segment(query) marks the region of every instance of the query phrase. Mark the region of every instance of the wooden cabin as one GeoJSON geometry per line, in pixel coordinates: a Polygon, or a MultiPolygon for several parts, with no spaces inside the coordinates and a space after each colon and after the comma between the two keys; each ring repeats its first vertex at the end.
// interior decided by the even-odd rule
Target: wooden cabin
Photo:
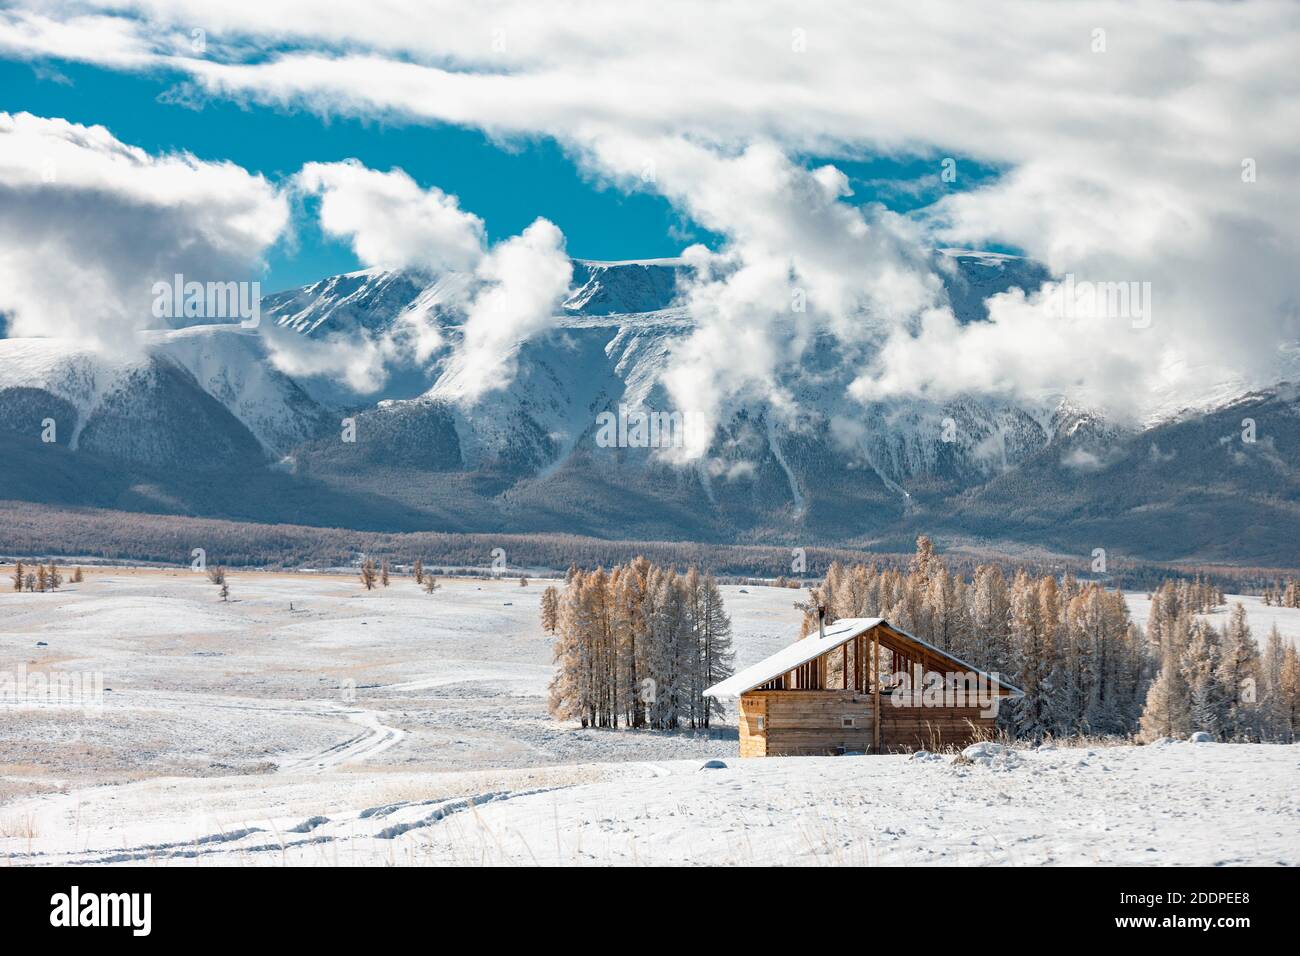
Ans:
{"type": "Polygon", "coordinates": [[[815,755],[904,752],[962,746],[995,735],[996,709],[1005,699],[1023,697],[1023,692],[994,675],[988,674],[879,618],[840,619],[706,690],[706,696],[738,698],[740,756],[815,755]]]}

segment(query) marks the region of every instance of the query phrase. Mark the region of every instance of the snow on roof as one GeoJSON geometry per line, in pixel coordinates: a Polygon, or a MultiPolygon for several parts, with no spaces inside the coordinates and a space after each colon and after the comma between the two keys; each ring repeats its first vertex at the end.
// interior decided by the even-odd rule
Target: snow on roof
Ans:
{"type": "Polygon", "coordinates": [[[826,626],[824,636],[815,633],[786,647],[767,658],[744,669],[704,691],[704,695],[713,697],[738,696],[816,658],[884,622],[883,618],[845,618],[826,626]]]}
{"type": "Polygon", "coordinates": [[[1023,691],[999,677],[995,677],[911,634],[891,625],[883,618],[845,618],[826,626],[824,635],[814,634],[802,639],[761,661],[706,689],[703,695],[714,697],[727,697],[738,696],[790,671],[882,624],[919,645],[969,670],[987,676],[1001,687],[1012,692],[1011,696],[1024,697],[1023,691]]]}

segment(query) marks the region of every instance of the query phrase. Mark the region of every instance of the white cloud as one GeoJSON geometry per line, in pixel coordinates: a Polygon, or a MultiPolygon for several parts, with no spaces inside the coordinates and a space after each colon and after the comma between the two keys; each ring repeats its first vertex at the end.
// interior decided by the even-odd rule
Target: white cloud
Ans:
{"type": "Polygon", "coordinates": [[[211,95],[318,111],[461,124],[502,136],[552,135],[596,174],[627,187],[656,190],[727,241],[718,253],[693,252],[703,277],[690,291],[702,329],[678,348],[671,386],[717,412],[731,397],[772,392],[772,371],[806,356],[815,328],[825,328],[849,345],[888,344],[855,386],[861,397],[989,389],[1012,393],[1066,392],[1132,415],[1200,396],[1223,382],[1266,383],[1282,371],[1280,347],[1300,339],[1300,194],[1289,187],[1300,174],[1300,91],[1292,65],[1300,42],[1300,7],[1266,2],[1024,4],[1013,0],[799,4],[774,0],[702,7],[686,0],[609,4],[515,0],[479,5],[419,2],[370,5],[229,2],[215,9],[199,0],[107,0],[0,10],[0,48],[31,56],[63,54],[127,70],[166,66],[211,95]],[[958,328],[945,318],[921,251],[932,242],[1013,244],[1082,281],[1151,281],[1155,308],[1150,328],[1123,330],[1082,320],[1053,321],[1034,297],[995,302],[990,323],[958,328]],[[945,157],[972,158],[1009,171],[993,184],[943,200],[922,225],[851,208],[836,171],[803,171],[793,156],[884,153],[945,157]],[[779,304],[793,276],[808,287],[809,311],[800,319],[779,304]],[[111,17],[102,49],[77,37],[85,16],[111,17]],[[194,23],[208,27],[209,48],[198,56],[178,41],[194,23]],[[1258,166],[1257,182],[1242,182],[1241,163],[1249,157],[1258,166]],[[1096,29],[1105,30],[1105,52],[1093,52],[1096,29]]]}
{"type": "Polygon", "coordinates": [[[482,256],[485,239],[484,223],[479,217],[460,209],[458,199],[434,187],[422,188],[407,174],[399,168],[386,173],[367,168],[355,160],[336,163],[307,163],[295,179],[300,190],[320,197],[319,225],[327,234],[348,239],[359,259],[366,265],[394,269],[416,269],[434,274],[471,269],[482,256]]]}
{"type": "Polygon", "coordinates": [[[31,59],[46,57],[76,61],[86,61],[119,68],[147,68],[155,62],[158,52],[136,22],[109,15],[83,15],[73,12],[64,12],[62,16],[47,16],[38,11],[11,9],[0,12],[0,52],[12,57],[31,59]]]}
{"type": "Polygon", "coordinates": [[[362,329],[350,334],[334,334],[321,337],[305,336],[295,331],[271,325],[262,330],[272,364],[280,371],[295,377],[323,376],[341,382],[357,394],[370,394],[382,388],[388,379],[390,365],[400,358],[395,349],[395,343],[391,336],[370,334],[362,329]]]}
{"type": "Polygon", "coordinates": [[[262,256],[288,226],[288,204],[267,181],[232,164],[205,162],[185,154],[155,156],[119,141],[105,129],[27,115],[0,113],[0,276],[0,310],[10,315],[9,335],[66,337],[113,347],[128,347],[136,331],[152,324],[153,285],[180,273],[189,281],[256,281],[263,267],[262,256]]]}
{"type": "Polygon", "coordinates": [[[565,252],[563,234],[552,222],[539,218],[519,235],[498,244],[481,262],[475,274],[481,285],[468,306],[456,375],[463,395],[471,400],[509,385],[517,369],[516,345],[549,327],[572,278],[572,264],[565,252]]]}
{"type": "MultiPolygon", "coordinates": [[[[726,236],[726,243],[715,253],[697,245],[684,255],[695,276],[682,292],[696,322],[695,331],[675,346],[665,384],[678,407],[687,408],[709,426],[696,430],[687,457],[703,454],[712,429],[731,401],[762,397],[782,415],[793,411],[793,398],[778,383],[780,371],[801,362],[821,331],[831,333],[850,353],[942,298],[940,281],[930,270],[922,236],[913,224],[881,208],[858,208],[843,201],[850,195],[846,177],[831,165],[807,171],[769,143],[756,143],[737,155],[719,156],[692,144],[676,142],[657,145],[657,186],[701,224],[726,236]]],[[[635,165],[636,147],[624,144],[620,154],[605,145],[600,159],[610,168],[629,169],[635,165]]]]}
{"type": "Polygon", "coordinates": [[[442,294],[433,302],[420,301],[400,313],[390,327],[374,332],[356,328],[317,339],[279,335],[271,336],[273,358],[280,370],[297,375],[326,375],[342,378],[352,390],[366,395],[385,385],[389,366],[424,366],[448,343],[439,324],[439,311],[459,312],[464,318],[454,366],[460,394],[469,402],[510,384],[516,371],[515,349],[519,343],[549,327],[571,280],[572,269],[559,228],[540,218],[519,235],[488,248],[482,219],[460,209],[458,200],[435,187],[422,188],[402,170],[374,171],[354,160],[340,163],[308,163],[293,180],[298,191],[320,197],[319,224],[327,234],[347,239],[362,262],[373,267],[414,270],[426,277],[439,277],[442,294]]]}
{"type": "Polygon", "coordinates": [[[1056,314],[1045,292],[1025,296],[1018,289],[989,299],[990,321],[960,326],[949,308],[926,309],[915,326],[895,328],[849,390],[864,403],[920,394],[940,402],[970,392],[1027,397],[1046,402],[1065,391],[1088,407],[1121,408],[1143,400],[1147,371],[1157,372],[1158,356],[1148,355],[1145,363],[1137,343],[1156,341],[1151,329],[1135,330],[1129,320],[1092,314],[1067,317],[1056,314]]]}
{"type": "MultiPolygon", "coordinates": [[[[333,163],[307,163],[292,180],[295,191],[319,199],[319,224],[324,233],[348,241],[361,262],[370,267],[410,270],[429,277],[449,272],[472,272],[484,258],[485,232],[481,218],[460,209],[458,199],[433,186],[424,189],[400,168],[385,172],[368,169],[356,160],[333,163]]],[[[323,376],[342,381],[357,394],[372,394],[386,385],[391,367],[424,366],[446,345],[435,308],[419,304],[400,313],[390,327],[375,331],[357,328],[314,337],[272,332],[267,336],[272,360],[281,371],[296,376],[323,376]]],[[[453,300],[439,305],[456,306],[453,300]]]]}
{"type": "MultiPolygon", "coordinates": [[[[15,337],[61,337],[124,351],[140,347],[136,332],[159,323],[154,316],[155,282],[171,282],[179,272],[187,282],[257,281],[264,266],[262,256],[289,228],[289,193],[233,164],[204,162],[186,154],[156,156],[116,139],[108,130],[28,115],[0,113],[0,312],[8,317],[8,334],[15,337]]],[[[572,275],[561,232],[541,218],[520,235],[487,248],[482,221],[436,187],[421,188],[403,171],[379,172],[348,162],[307,165],[292,181],[292,188],[319,197],[322,229],[349,241],[366,264],[444,275],[442,297],[408,307],[387,329],[310,337],[267,324],[261,328],[275,367],[292,375],[336,377],[360,395],[380,390],[394,366],[424,365],[447,345],[439,321],[439,309],[465,313],[461,358],[466,394],[473,397],[508,384],[515,368],[509,353],[518,342],[548,327],[572,275]]]]}

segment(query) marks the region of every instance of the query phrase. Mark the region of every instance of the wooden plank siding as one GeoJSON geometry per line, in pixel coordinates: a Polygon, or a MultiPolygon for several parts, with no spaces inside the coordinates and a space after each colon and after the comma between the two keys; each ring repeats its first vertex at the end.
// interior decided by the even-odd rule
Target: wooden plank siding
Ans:
{"type": "Polygon", "coordinates": [[[872,742],[871,702],[869,696],[850,690],[809,690],[755,691],[742,695],[740,729],[741,756],[766,756],[820,754],[843,752],[869,752],[872,742]],[[761,730],[756,718],[760,715],[765,719],[761,730]],[[845,718],[851,719],[854,726],[844,727],[845,718]],[[761,740],[746,740],[754,736],[761,736],[761,740]]]}
{"type": "Polygon", "coordinates": [[[880,707],[880,736],[878,748],[875,741],[874,696],[851,690],[805,690],[752,691],[741,696],[738,711],[740,756],[827,755],[848,752],[913,752],[920,749],[941,750],[991,738],[996,732],[996,719],[981,716],[979,708],[896,707],[888,700],[880,707]],[[845,726],[845,718],[852,719],[852,726],[845,726]]]}
{"type": "Polygon", "coordinates": [[[740,757],[767,756],[765,721],[767,711],[765,694],[751,693],[742,696],[739,701],[738,716],[740,757]]]}
{"type": "Polygon", "coordinates": [[[939,751],[953,747],[963,747],[980,740],[990,739],[996,735],[996,718],[981,716],[980,708],[932,707],[895,707],[890,703],[885,703],[881,712],[881,752],[914,752],[921,749],[939,751]]]}

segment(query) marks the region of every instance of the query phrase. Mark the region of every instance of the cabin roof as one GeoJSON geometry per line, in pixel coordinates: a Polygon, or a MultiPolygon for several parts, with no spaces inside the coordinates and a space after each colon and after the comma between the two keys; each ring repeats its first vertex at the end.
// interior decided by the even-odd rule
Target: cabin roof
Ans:
{"type": "Polygon", "coordinates": [[[713,697],[730,697],[737,696],[762,685],[816,658],[881,625],[965,670],[980,674],[1016,697],[1024,696],[1023,691],[1003,680],[993,676],[915,636],[891,625],[884,618],[844,618],[825,626],[824,635],[815,633],[792,644],[705,690],[703,695],[713,697]]]}
{"type": "Polygon", "coordinates": [[[882,618],[849,618],[838,620],[824,627],[824,635],[815,633],[788,646],[705,690],[704,694],[711,697],[736,696],[761,685],[810,661],[884,622],[882,618]]]}

